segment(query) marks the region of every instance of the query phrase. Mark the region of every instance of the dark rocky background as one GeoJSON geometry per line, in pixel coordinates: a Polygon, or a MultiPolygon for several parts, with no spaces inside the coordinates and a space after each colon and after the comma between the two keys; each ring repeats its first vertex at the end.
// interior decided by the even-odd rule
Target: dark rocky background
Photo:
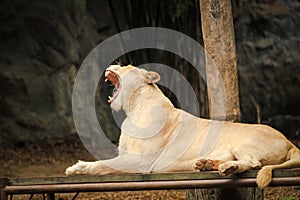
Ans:
{"type": "MultiPolygon", "coordinates": [[[[175,29],[192,37],[201,43],[199,3],[195,0],[188,1],[180,0],[150,1],[116,0],[112,1],[100,0],[66,0],[62,1],[54,0],[50,1],[38,0],[0,0],[0,102],[0,143],[18,144],[27,141],[34,141],[49,137],[56,138],[66,138],[76,133],[72,117],[71,99],[73,82],[76,76],[76,72],[83,60],[92,49],[103,40],[119,32],[132,28],[146,26],[157,26],[175,29]]],[[[300,121],[300,2],[296,0],[260,0],[254,1],[232,0],[240,82],[240,95],[242,115],[242,121],[252,123],[262,123],[269,124],[278,129],[291,139],[299,138],[300,121]]],[[[164,63],[177,69],[186,76],[197,91],[202,106],[202,116],[207,117],[207,111],[204,85],[192,71],[187,63],[173,55],[165,56],[164,52],[134,52],[120,59],[123,62],[130,62],[137,65],[149,60],[164,63]]],[[[107,95],[97,98],[99,119],[113,141],[117,142],[118,130],[113,123],[110,110],[107,104],[107,95]]],[[[107,89],[99,87],[102,92],[107,89]]]]}

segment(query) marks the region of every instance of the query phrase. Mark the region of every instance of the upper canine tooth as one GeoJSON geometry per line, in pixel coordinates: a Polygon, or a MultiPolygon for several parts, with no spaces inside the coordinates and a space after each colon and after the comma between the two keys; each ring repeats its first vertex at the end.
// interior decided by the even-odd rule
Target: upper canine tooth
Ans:
{"type": "Polygon", "coordinates": [[[108,78],[105,78],[105,82],[109,81],[108,80],[108,78]]]}

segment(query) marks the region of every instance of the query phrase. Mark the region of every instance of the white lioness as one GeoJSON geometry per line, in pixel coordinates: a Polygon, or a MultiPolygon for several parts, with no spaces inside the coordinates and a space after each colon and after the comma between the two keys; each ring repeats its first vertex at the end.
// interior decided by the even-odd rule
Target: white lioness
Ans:
{"type": "Polygon", "coordinates": [[[160,80],[160,74],[131,66],[123,67],[116,65],[111,65],[105,72],[106,79],[110,81],[115,87],[113,96],[108,98],[112,108],[116,110],[123,109],[127,116],[122,125],[122,131],[119,143],[119,155],[113,159],[90,162],[80,161],[76,164],[66,169],[66,175],[83,174],[98,175],[129,172],[136,173],[188,171],[218,170],[221,175],[230,175],[252,169],[260,169],[257,178],[257,183],[260,188],[265,188],[271,181],[273,169],[300,167],[300,150],[285,138],[283,134],[266,125],[254,125],[238,123],[224,122],[211,148],[205,157],[200,157],[200,151],[212,125],[215,121],[198,118],[180,109],[176,109],[170,101],[161,91],[155,83],[160,80]]]}

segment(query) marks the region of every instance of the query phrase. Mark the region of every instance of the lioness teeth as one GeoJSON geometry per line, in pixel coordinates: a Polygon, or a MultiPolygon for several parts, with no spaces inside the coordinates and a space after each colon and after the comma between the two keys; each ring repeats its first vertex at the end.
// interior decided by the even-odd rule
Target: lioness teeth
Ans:
{"type": "Polygon", "coordinates": [[[109,100],[108,99],[108,103],[111,103],[112,101],[112,97],[110,96],[108,96],[109,100]]]}
{"type": "Polygon", "coordinates": [[[108,78],[105,78],[105,82],[109,81],[108,80],[108,78]]]}

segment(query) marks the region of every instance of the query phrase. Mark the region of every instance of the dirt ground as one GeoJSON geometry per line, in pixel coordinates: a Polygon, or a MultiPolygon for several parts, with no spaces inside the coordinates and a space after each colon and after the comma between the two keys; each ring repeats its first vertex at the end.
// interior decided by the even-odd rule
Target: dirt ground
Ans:
{"type": "MultiPolygon", "coordinates": [[[[19,143],[13,146],[9,145],[0,145],[0,151],[1,155],[0,160],[1,167],[0,168],[0,177],[41,177],[64,176],[64,172],[67,167],[73,164],[78,160],[95,160],[84,147],[78,137],[74,136],[67,141],[60,139],[45,140],[32,143],[19,143]]],[[[136,200],[143,199],[164,200],[162,199],[178,200],[185,199],[186,195],[184,190],[164,190],[160,191],[127,192],[84,193],[80,193],[76,199],[83,200],[91,199],[95,200],[126,199],[132,199],[136,200]]],[[[265,190],[265,200],[300,200],[300,187],[273,187],[265,190]]],[[[60,194],[55,197],[61,200],[67,200],[72,199],[75,194],[60,194]]],[[[29,199],[30,195],[16,195],[13,199],[18,200],[29,199]]],[[[32,199],[43,199],[43,195],[35,195],[32,199]]]]}

